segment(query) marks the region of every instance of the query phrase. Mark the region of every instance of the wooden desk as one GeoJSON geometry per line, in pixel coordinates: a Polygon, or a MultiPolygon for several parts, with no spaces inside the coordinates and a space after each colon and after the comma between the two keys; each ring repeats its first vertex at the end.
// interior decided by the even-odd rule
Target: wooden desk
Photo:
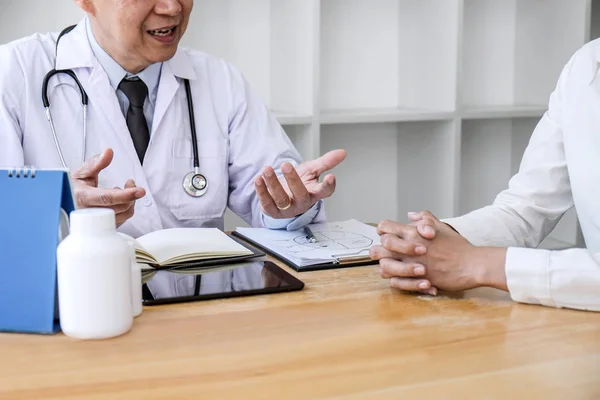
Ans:
{"type": "Polygon", "coordinates": [[[66,399],[75,398],[108,399],[206,399],[210,398],[273,399],[450,399],[600,399],[600,314],[515,304],[504,293],[482,290],[452,297],[431,298],[397,293],[389,289],[386,281],[379,278],[374,266],[297,274],[307,285],[304,291],[293,293],[146,308],[129,334],[112,340],[95,342],[76,342],[60,334],[48,337],[10,334],[0,334],[0,399],[66,399]]]}

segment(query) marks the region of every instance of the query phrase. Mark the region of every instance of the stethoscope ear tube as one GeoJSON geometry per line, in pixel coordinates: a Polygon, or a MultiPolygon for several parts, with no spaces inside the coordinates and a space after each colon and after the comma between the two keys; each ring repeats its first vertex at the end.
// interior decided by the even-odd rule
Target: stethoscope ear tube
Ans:
{"type": "Polygon", "coordinates": [[[63,30],[59,35],[56,41],[55,52],[55,68],[48,72],[45,77],[42,86],[42,101],[45,108],[49,110],[50,104],[47,92],[50,79],[55,75],[62,73],[68,74],[76,83],[79,88],[82,98],[82,104],[87,106],[88,102],[88,97],[80,82],[77,78],[75,74],[72,70],[56,70],[56,59],[58,56],[58,46],[61,39],[64,35],[72,31],[78,25],[71,25],[63,30]]]}
{"type": "Polygon", "coordinates": [[[49,84],[49,80],[55,75],[63,73],[68,75],[74,80],[78,87],[81,94],[82,100],[81,100],[83,105],[86,106],[88,105],[88,96],[80,82],[72,70],[57,70],[53,69],[47,73],[44,79],[42,86],[42,101],[45,108],[49,108],[50,104],[47,92],[49,84]]]}

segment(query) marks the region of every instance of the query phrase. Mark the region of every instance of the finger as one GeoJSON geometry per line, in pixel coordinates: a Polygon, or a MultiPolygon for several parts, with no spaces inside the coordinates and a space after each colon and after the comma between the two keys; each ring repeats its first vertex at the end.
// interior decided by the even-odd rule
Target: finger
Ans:
{"type": "Polygon", "coordinates": [[[422,219],[427,218],[435,220],[439,220],[438,219],[434,214],[429,211],[425,210],[426,211],[416,212],[410,212],[409,211],[408,216],[411,221],[415,222],[422,219]]]}
{"type": "Polygon", "coordinates": [[[409,217],[419,218],[428,217],[433,218],[437,218],[433,213],[428,210],[423,210],[425,211],[417,212],[409,212],[409,217]]]}
{"type": "Polygon", "coordinates": [[[274,200],[269,192],[265,183],[262,176],[255,179],[255,189],[260,202],[264,213],[272,218],[276,218],[280,216],[280,211],[277,207],[274,200]]]}
{"type": "Polygon", "coordinates": [[[129,209],[124,212],[117,214],[116,215],[116,221],[117,227],[121,225],[131,218],[132,218],[135,212],[135,207],[130,207],[129,209]]]}
{"type": "Polygon", "coordinates": [[[410,242],[404,239],[394,235],[390,234],[385,234],[381,236],[381,244],[386,250],[390,251],[404,255],[424,255],[427,251],[426,247],[421,244],[410,242]]]}
{"type": "Polygon", "coordinates": [[[334,175],[327,175],[323,180],[323,182],[316,185],[315,186],[311,193],[314,199],[319,200],[327,198],[331,196],[335,192],[336,184],[336,180],[334,175]]]}
{"type": "Polygon", "coordinates": [[[311,196],[298,174],[294,167],[289,163],[284,163],[281,168],[289,188],[292,194],[293,199],[295,204],[297,204],[301,208],[310,208],[311,196]]]}
{"type": "Polygon", "coordinates": [[[387,258],[380,260],[381,273],[380,273],[382,278],[387,279],[394,277],[398,277],[402,278],[409,277],[421,277],[425,275],[426,269],[423,265],[415,263],[406,263],[394,259],[387,258]]]}
{"type": "Polygon", "coordinates": [[[430,240],[434,239],[437,233],[437,226],[435,221],[431,218],[425,217],[416,223],[416,227],[419,234],[425,238],[430,240]]]}
{"type": "Polygon", "coordinates": [[[135,202],[131,202],[115,205],[111,207],[117,215],[128,211],[135,206],[135,202]]]}
{"type": "Polygon", "coordinates": [[[408,213],[408,217],[413,223],[417,228],[417,230],[421,236],[430,240],[434,239],[437,233],[437,222],[439,221],[433,214],[428,211],[424,211],[419,213],[411,212],[408,213]]]}
{"type": "Polygon", "coordinates": [[[314,160],[303,163],[300,167],[302,170],[313,173],[314,175],[319,176],[323,173],[335,167],[341,163],[346,158],[347,154],[345,150],[337,149],[338,150],[333,150],[314,160]]]}
{"type": "Polygon", "coordinates": [[[414,212],[408,212],[408,218],[413,222],[419,221],[422,218],[420,213],[414,212]]]}
{"type": "Polygon", "coordinates": [[[277,207],[281,209],[286,208],[290,206],[291,200],[288,194],[283,187],[280,182],[274,171],[270,166],[264,169],[263,177],[268,187],[268,189],[277,207]]]}
{"type": "Polygon", "coordinates": [[[431,284],[428,280],[424,279],[406,278],[400,278],[394,277],[390,279],[390,286],[393,288],[406,291],[415,292],[419,292],[431,289],[431,284]]]}
{"type": "Polygon", "coordinates": [[[417,232],[415,227],[411,225],[408,225],[393,221],[385,220],[380,222],[377,228],[378,235],[391,234],[403,238],[416,237],[417,232]]]}
{"type": "MultiPolygon", "coordinates": [[[[115,205],[111,207],[117,215],[121,213],[123,213],[129,210],[135,205],[135,202],[131,202],[127,203],[115,205]]],[[[125,184],[124,188],[136,188],[135,183],[134,181],[130,179],[125,184]]],[[[120,188],[120,187],[116,186],[114,187],[115,189],[124,190],[120,188]]]]}
{"type": "Polygon", "coordinates": [[[386,258],[390,258],[402,261],[402,260],[406,255],[387,250],[387,249],[379,245],[375,245],[370,248],[369,253],[371,260],[380,260],[386,258]]]}
{"type": "Polygon", "coordinates": [[[87,161],[79,168],[72,173],[72,177],[75,179],[95,179],[102,170],[109,166],[112,161],[114,155],[113,150],[109,148],[100,154],[95,156],[87,161]]]}
{"type": "Polygon", "coordinates": [[[89,188],[81,189],[76,192],[76,198],[80,207],[111,207],[135,201],[145,196],[145,190],[142,188],[135,187],[137,188],[117,189],[89,188]]]}
{"type": "Polygon", "coordinates": [[[421,236],[427,239],[432,240],[436,237],[437,233],[437,224],[433,219],[425,218],[417,224],[417,230],[421,236]]]}

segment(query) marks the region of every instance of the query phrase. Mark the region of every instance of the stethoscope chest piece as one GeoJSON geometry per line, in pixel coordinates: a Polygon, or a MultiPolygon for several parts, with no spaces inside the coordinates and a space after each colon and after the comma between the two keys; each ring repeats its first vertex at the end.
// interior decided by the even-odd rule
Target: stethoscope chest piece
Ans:
{"type": "Polygon", "coordinates": [[[204,195],[207,191],[208,183],[205,177],[197,171],[192,171],[185,176],[183,183],[183,188],[187,194],[193,197],[199,197],[204,195]]]}

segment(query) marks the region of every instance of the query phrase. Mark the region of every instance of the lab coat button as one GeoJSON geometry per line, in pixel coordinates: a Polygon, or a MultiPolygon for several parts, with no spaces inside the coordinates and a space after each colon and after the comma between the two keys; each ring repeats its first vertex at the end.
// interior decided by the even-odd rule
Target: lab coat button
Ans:
{"type": "Polygon", "coordinates": [[[143,203],[145,206],[149,206],[152,205],[152,200],[147,196],[143,198],[143,203]]]}

